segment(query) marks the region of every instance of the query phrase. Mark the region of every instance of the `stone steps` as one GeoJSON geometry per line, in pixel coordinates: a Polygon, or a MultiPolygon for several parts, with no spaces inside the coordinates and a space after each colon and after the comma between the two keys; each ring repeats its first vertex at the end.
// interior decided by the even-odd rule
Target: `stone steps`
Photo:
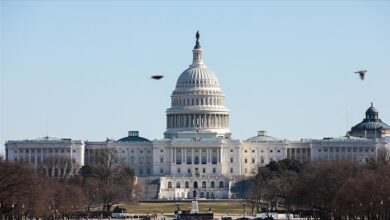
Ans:
{"type": "Polygon", "coordinates": [[[145,177],[140,179],[143,182],[144,186],[144,191],[142,197],[141,195],[141,200],[153,200],[158,199],[158,197],[160,186],[160,179],[157,177],[145,177]]]}

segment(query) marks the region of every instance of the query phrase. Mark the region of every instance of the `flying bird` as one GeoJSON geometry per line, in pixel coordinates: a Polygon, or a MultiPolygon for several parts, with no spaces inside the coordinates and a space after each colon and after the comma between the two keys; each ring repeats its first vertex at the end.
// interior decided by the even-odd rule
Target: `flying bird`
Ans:
{"type": "Polygon", "coordinates": [[[360,79],[363,80],[364,80],[364,77],[367,71],[368,70],[361,70],[354,73],[358,73],[360,75],[360,79]]]}
{"type": "Polygon", "coordinates": [[[158,80],[159,80],[163,78],[165,76],[161,75],[154,75],[150,77],[153,79],[158,80]]]}

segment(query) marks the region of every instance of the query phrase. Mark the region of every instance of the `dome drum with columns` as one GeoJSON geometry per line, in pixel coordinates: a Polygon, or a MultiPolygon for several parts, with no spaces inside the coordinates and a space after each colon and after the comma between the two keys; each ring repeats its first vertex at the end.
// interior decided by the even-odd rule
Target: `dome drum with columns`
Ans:
{"type": "Polygon", "coordinates": [[[179,77],[177,81],[176,86],[171,96],[171,107],[166,111],[167,117],[167,129],[164,135],[167,138],[178,138],[181,133],[188,135],[192,133],[195,136],[200,136],[207,133],[208,138],[212,132],[217,137],[229,138],[231,135],[229,128],[229,111],[224,105],[224,95],[220,87],[218,78],[212,71],[207,68],[203,61],[203,51],[199,43],[199,34],[197,31],[197,36],[196,44],[193,50],[193,62],[179,77]]]}

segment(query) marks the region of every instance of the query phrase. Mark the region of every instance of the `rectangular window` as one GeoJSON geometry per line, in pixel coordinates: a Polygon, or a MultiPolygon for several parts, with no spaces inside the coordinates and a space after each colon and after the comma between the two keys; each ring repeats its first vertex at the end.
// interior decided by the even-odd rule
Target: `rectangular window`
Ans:
{"type": "Polygon", "coordinates": [[[252,158],[252,163],[255,163],[255,158],[252,158]]]}
{"type": "Polygon", "coordinates": [[[165,158],[161,157],[160,159],[160,163],[163,163],[163,159],[165,158]]]}
{"type": "Polygon", "coordinates": [[[216,173],[216,168],[213,168],[213,173],[216,173]]]}
{"type": "Polygon", "coordinates": [[[230,171],[230,173],[233,173],[233,168],[231,168],[230,171]]]}
{"type": "Polygon", "coordinates": [[[233,163],[233,158],[230,158],[230,163],[233,163]]]}
{"type": "Polygon", "coordinates": [[[270,153],[273,153],[273,150],[270,150],[270,153]]]}

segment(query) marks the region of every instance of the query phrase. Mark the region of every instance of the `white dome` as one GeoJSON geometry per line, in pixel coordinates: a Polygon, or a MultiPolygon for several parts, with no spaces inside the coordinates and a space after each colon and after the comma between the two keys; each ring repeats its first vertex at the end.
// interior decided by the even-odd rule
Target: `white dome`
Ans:
{"type": "Polygon", "coordinates": [[[215,88],[219,88],[219,81],[215,74],[213,72],[203,65],[201,66],[191,67],[185,70],[179,77],[176,84],[176,88],[191,88],[198,87],[215,88]]]}

